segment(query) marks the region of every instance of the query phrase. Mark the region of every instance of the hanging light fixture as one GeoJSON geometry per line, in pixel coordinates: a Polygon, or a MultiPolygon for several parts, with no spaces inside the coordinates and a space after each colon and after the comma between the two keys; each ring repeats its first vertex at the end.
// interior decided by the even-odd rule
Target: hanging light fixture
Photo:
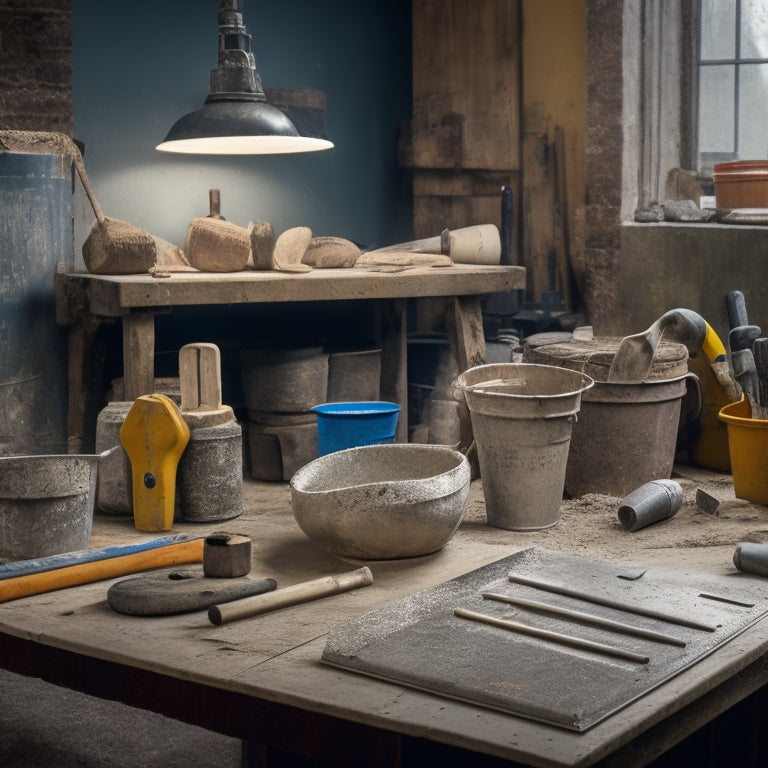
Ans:
{"type": "Polygon", "coordinates": [[[218,67],[211,71],[210,93],[202,106],[180,118],[172,127],[163,141],[155,149],[166,152],[239,155],[292,153],[314,151],[331,148],[334,144],[326,139],[300,135],[291,120],[279,109],[267,103],[251,48],[251,36],[245,27],[239,0],[221,0],[218,15],[218,67]]]}

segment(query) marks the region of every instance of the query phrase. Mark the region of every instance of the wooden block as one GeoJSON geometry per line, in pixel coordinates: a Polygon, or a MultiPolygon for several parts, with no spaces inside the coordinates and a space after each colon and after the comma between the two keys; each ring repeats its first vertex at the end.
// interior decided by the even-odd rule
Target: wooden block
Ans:
{"type": "Polygon", "coordinates": [[[247,575],[251,569],[251,540],[248,536],[220,533],[206,537],[203,552],[203,568],[205,576],[216,578],[235,578],[247,575]]]}
{"type": "Polygon", "coordinates": [[[222,389],[221,380],[220,349],[213,343],[194,343],[183,346],[179,353],[179,364],[181,395],[181,405],[182,411],[207,411],[222,409],[222,389]]]}

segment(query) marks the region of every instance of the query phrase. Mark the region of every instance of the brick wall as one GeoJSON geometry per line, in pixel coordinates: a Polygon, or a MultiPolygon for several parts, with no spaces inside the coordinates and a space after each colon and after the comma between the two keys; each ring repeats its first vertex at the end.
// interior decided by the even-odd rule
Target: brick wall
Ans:
{"type": "Polygon", "coordinates": [[[72,0],[0,0],[0,129],[55,131],[72,135],[73,124],[70,9],[72,0]]]}

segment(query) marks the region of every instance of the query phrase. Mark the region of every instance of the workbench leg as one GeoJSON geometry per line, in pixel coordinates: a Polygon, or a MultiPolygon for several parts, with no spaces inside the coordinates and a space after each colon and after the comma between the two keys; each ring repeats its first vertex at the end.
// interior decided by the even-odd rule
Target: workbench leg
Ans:
{"type": "Polygon", "coordinates": [[[154,312],[146,310],[134,310],[123,317],[123,359],[124,397],[125,401],[131,401],[142,395],[151,394],[154,390],[155,317],[154,312]]]}
{"type": "Polygon", "coordinates": [[[95,428],[96,418],[103,401],[103,355],[95,342],[101,321],[95,318],[88,318],[81,323],[71,326],[68,331],[68,367],[67,444],[68,453],[92,452],[95,439],[95,428]]]}
{"type": "Polygon", "coordinates": [[[379,315],[382,339],[381,392],[382,400],[399,404],[401,408],[396,429],[395,442],[408,443],[408,400],[407,377],[407,302],[404,298],[379,301],[379,315]]]}
{"type": "MultiPolygon", "coordinates": [[[[446,324],[451,344],[460,372],[486,363],[486,351],[482,317],[482,297],[476,296],[454,297],[446,312],[446,324]]],[[[458,450],[466,455],[470,463],[472,478],[480,477],[479,465],[469,410],[463,398],[457,398],[459,402],[458,409],[460,432],[458,450]]]]}

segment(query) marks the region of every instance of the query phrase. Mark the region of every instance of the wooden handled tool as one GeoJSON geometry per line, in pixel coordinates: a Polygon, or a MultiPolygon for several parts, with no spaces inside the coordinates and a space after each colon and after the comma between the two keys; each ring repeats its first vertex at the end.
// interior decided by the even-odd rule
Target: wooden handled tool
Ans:
{"type": "Polygon", "coordinates": [[[184,534],[177,534],[158,538],[145,542],[123,545],[116,545],[98,549],[88,549],[19,561],[12,561],[0,565],[0,580],[33,574],[95,561],[113,558],[187,541],[194,537],[184,534]]]}
{"type": "MultiPolygon", "coordinates": [[[[476,264],[495,265],[500,263],[502,246],[498,228],[493,224],[480,224],[452,230],[446,229],[438,236],[383,247],[368,252],[368,260],[383,256],[388,253],[441,255],[449,257],[451,262],[476,264]]],[[[434,265],[442,265],[442,262],[435,262],[434,265]]]]}
{"type": "Polygon", "coordinates": [[[336,575],[324,577],[267,593],[221,605],[212,606],[208,612],[209,619],[214,625],[219,625],[242,618],[250,617],[280,608],[336,594],[369,585],[373,582],[373,575],[368,567],[363,567],[356,570],[336,575]]]}
{"type": "Polygon", "coordinates": [[[0,581],[0,602],[52,591],[63,588],[107,579],[160,567],[203,562],[204,539],[200,538],[135,553],[56,569],[49,571],[10,578],[0,581]]]}

